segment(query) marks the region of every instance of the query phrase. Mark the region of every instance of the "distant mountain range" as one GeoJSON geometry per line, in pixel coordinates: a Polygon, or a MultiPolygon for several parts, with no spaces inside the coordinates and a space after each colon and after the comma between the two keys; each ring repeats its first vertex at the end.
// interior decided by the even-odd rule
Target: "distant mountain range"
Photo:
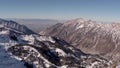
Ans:
{"type": "Polygon", "coordinates": [[[35,32],[38,33],[43,30],[53,25],[58,23],[62,23],[66,21],[67,20],[61,20],[47,19],[16,19],[13,18],[9,19],[17,22],[18,22],[18,23],[26,26],[35,32]]]}

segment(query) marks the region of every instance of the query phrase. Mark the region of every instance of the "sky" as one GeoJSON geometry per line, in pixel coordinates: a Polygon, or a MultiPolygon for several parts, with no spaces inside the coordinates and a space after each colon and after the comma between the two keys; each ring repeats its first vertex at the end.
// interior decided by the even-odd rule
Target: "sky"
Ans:
{"type": "Polygon", "coordinates": [[[82,18],[91,19],[99,21],[120,21],[120,0],[0,0],[0,18],[23,18],[30,19],[28,18],[33,19],[57,19],[62,20],[69,19],[82,18]]]}

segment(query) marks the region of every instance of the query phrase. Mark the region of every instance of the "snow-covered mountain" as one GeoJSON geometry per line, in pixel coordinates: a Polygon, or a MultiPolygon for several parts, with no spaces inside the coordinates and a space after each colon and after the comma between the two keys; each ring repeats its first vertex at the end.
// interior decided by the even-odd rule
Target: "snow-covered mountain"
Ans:
{"type": "MultiPolygon", "coordinates": [[[[104,57],[97,55],[92,55],[83,53],[82,51],[74,47],[63,40],[56,37],[49,36],[45,36],[32,33],[30,33],[24,32],[24,29],[21,30],[17,29],[16,24],[13,29],[12,25],[11,27],[9,26],[14,24],[14,23],[10,23],[10,25],[3,25],[6,24],[2,22],[2,24],[0,24],[0,68],[106,68],[113,67],[113,62],[109,60],[104,58],[104,57]]],[[[16,23],[18,26],[19,24],[16,23]]],[[[4,21],[5,23],[5,20],[4,21]]]]}
{"type": "Polygon", "coordinates": [[[0,26],[5,27],[9,29],[9,28],[23,33],[26,34],[34,34],[36,33],[30,30],[30,29],[23,25],[21,25],[15,22],[16,21],[8,20],[0,19],[0,26]]]}
{"type": "Polygon", "coordinates": [[[120,56],[120,23],[99,23],[95,21],[82,19],[83,18],[77,18],[79,19],[75,19],[65,22],[67,23],[60,24],[62,23],[59,23],[49,28],[44,31],[40,32],[40,34],[45,35],[49,35],[59,37],[62,39],[66,40],[68,42],[81,50],[86,53],[94,54],[98,54],[103,56],[111,60],[114,60],[119,62],[120,56]]]}

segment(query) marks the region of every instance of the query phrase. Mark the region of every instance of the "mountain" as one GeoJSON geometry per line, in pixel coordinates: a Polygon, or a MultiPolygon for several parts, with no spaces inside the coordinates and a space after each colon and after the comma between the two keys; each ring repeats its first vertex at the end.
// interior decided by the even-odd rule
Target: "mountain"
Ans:
{"type": "Polygon", "coordinates": [[[9,30],[9,28],[23,33],[26,34],[35,34],[35,32],[34,32],[25,26],[23,25],[21,25],[15,22],[16,21],[8,20],[0,19],[0,23],[1,27],[6,28],[6,26],[9,30]]]}
{"type": "Polygon", "coordinates": [[[66,41],[70,44],[74,45],[75,47],[80,49],[82,51],[86,53],[93,54],[98,54],[103,56],[111,60],[114,60],[119,62],[120,56],[120,41],[119,43],[120,39],[120,23],[103,23],[90,20],[86,20],[82,18],[80,18],[76,19],[70,20],[65,23],[59,23],[45,30],[40,32],[41,35],[46,35],[55,36],[65,40],[66,41]]]}
{"type": "Polygon", "coordinates": [[[65,41],[59,38],[51,36],[40,35],[32,33],[29,33],[28,29],[25,33],[24,30],[25,29],[17,29],[16,25],[17,26],[24,27],[21,25],[16,23],[16,24],[10,21],[2,20],[1,19],[0,24],[1,22],[0,27],[1,25],[0,30],[0,68],[35,68],[105,68],[114,67],[114,63],[112,61],[105,58],[99,55],[92,55],[84,53],[80,50],[71,45],[65,41]],[[9,25],[6,25],[6,22],[10,22],[9,25]],[[10,25],[14,25],[14,27],[10,26],[10,25]],[[28,31],[28,33],[26,32],[28,31]]]}
{"type": "Polygon", "coordinates": [[[64,22],[64,20],[60,20],[48,19],[17,19],[11,18],[13,19],[9,19],[15,21],[20,24],[22,24],[26,26],[35,32],[38,33],[43,30],[47,28],[60,22],[64,22]]]}

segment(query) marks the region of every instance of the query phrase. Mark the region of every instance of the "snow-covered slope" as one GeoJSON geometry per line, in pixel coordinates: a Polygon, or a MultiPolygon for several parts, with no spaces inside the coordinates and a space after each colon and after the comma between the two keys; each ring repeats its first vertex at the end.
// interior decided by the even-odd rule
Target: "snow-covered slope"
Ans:
{"type": "Polygon", "coordinates": [[[26,63],[26,64],[32,68],[32,67],[39,68],[64,68],[62,67],[67,68],[83,68],[81,67],[86,68],[91,67],[91,68],[95,67],[96,68],[103,68],[103,67],[107,68],[111,66],[112,64],[113,63],[108,60],[103,58],[104,57],[92,55],[86,54],[67,43],[63,40],[59,39],[55,37],[47,36],[31,35],[23,35],[18,37],[20,43],[15,45],[8,48],[8,53],[9,51],[11,55],[15,55],[13,56],[18,58],[15,59],[20,58],[17,60],[21,60],[21,61],[26,63]]]}
{"type": "Polygon", "coordinates": [[[9,55],[7,51],[4,49],[4,45],[1,45],[0,43],[0,68],[27,68],[25,67],[23,62],[21,62],[13,57],[14,56],[9,55]]]}

